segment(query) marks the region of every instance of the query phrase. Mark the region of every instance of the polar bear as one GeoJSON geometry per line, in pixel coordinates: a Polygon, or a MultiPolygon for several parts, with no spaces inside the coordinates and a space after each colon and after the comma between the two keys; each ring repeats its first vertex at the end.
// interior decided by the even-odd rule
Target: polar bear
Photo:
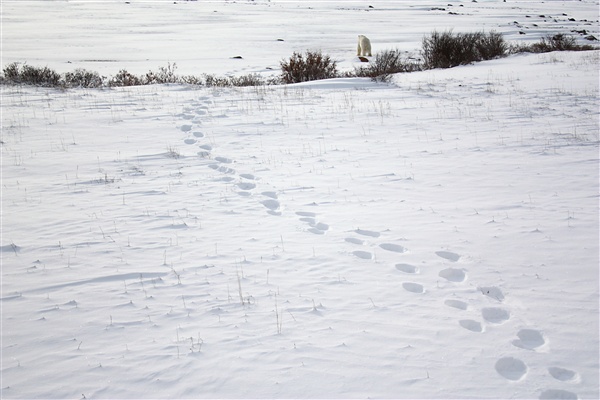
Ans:
{"type": "Polygon", "coordinates": [[[358,39],[357,56],[372,56],[371,51],[371,45],[370,41],[366,36],[362,35],[358,35],[358,39]]]}

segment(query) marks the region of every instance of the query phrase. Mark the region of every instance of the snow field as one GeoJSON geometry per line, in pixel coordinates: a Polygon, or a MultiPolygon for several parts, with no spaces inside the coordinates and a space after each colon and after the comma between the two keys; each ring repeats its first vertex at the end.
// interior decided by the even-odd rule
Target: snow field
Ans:
{"type": "MultiPolygon", "coordinates": [[[[598,51],[517,56],[458,68],[397,75],[389,86],[364,79],[337,79],[277,87],[213,88],[171,85],[71,91],[13,86],[2,86],[1,366],[0,398],[599,398],[598,51]]],[[[597,35],[597,1],[567,2],[480,2],[372,2],[373,10],[354,2],[53,2],[30,13],[31,2],[3,2],[3,64],[19,60],[68,72],[79,66],[111,75],[123,67],[136,74],[175,61],[181,74],[276,73],[279,61],[293,52],[319,48],[337,58],[342,70],[355,66],[355,34],[370,36],[375,52],[394,47],[414,53],[423,35],[434,30],[499,30],[509,40],[536,41],[544,35],[584,28],[597,35]]]]}
{"type": "Polygon", "coordinates": [[[284,87],[217,89],[170,86],[64,91],[6,87],[4,113],[10,117],[3,139],[3,397],[284,397],[479,397],[489,392],[492,397],[593,397],[597,391],[597,264],[597,82],[593,75],[598,52],[522,56],[450,70],[398,75],[395,86],[378,85],[364,80],[336,80],[284,87]]]}

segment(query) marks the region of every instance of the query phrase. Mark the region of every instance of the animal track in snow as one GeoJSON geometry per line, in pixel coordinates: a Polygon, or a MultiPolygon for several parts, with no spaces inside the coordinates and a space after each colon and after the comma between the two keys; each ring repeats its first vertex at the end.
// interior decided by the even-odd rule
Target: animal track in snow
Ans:
{"type": "Polygon", "coordinates": [[[317,234],[323,234],[329,229],[329,225],[324,223],[319,222],[317,223],[311,223],[312,227],[308,230],[311,232],[317,234]]]}
{"type": "Polygon", "coordinates": [[[546,342],[541,332],[534,329],[521,329],[517,334],[518,338],[511,343],[517,347],[526,349],[533,350],[545,344],[546,342]]]}
{"type": "Polygon", "coordinates": [[[349,238],[345,238],[345,241],[351,243],[359,245],[363,245],[364,243],[364,241],[360,239],[351,237],[347,237],[349,238]]]}
{"type": "Polygon", "coordinates": [[[369,260],[373,259],[373,254],[367,251],[363,251],[357,250],[358,251],[353,251],[352,254],[357,257],[362,259],[369,260]]]}
{"type": "Polygon", "coordinates": [[[511,357],[505,357],[498,360],[495,365],[495,368],[498,373],[505,378],[512,381],[518,381],[522,379],[526,374],[528,369],[525,363],[517,358],[511,357]]]}
{"type": "Polygon", "coordinates": [[[196,131],[192,133],[194,137],[200,138],[204,137],[204,133],[196,131]]]}
{"type": "Polygon", "coordinates": [[[276,192],[270,191],[265,191],[261,193],[264,196],[268,197],[272,199],[278,199],[276,192]]]}
{"type": "Polygon", "coordinates": [[[197,140],[192,138],[189,138],[184,140],[184,143],[189,145],[194,144],[198,141],[197,140]]]}
{"type": "Polygon", "coordinates": [[[236,171],[234,169],[224,166],[217,164],[210,164],[209,167],[219,172],[226,174],[234,174],[236,171]]]}
{"type": "Polygon", "coordinates": [[[404,282],[402,285],[404,289],[413,293],[424,293],[425,290],[423,286],[420,284],[412,282],[404,282]]]}
{"type": "Polygon", "coordinates": [[[204,149],[202,150],[210,151],[212,150],[212,146],[208,144],[202,144],[204,145],[199,145],[199,148],[204,149]]]}
{"type": "Polygon", "coordinates": [[[329,230],[329,225],[325,223],[321,222],[317,222],[314,226],[315,228],[320,230],[325,231],[329,230]]]}
{"type": "Polygon", "coordinates": [[[383,243],[378,246],[385,250],[392,251],[390,252],[404,253],[406,250],[403,246],[391,243],[383,243]]]}
{"type": "Polygon", "coordinates": [[[400,271],[409,274],[415,274],[419,272],[419,270],[416,266],[409,264],[400,263],[395,265],[395,268],[400,271]]]}
{"type": "Polygon", "coordinates": [[[315,228],[321,230],[321,231],[325,231],[329,229],[329,225],[325,223],[319,222],[317,223],[315,223],[314,226],[315,228]]]}
{"type": "Polygon", "coordinates": [[[451,307],[462,310],[466,310],[468,309],[468,305],[466,302],[459,300],[452,299],[449,299],[445,300],[444,304],[450,307],[451,307]]]}
{"type": "Polygon", "coordinates": [[[360,229],[356,229],[354,232],[358,234],[366,236],[375,237],[375,238],[380,236],[380,233],[375,231],[366,230],[360,229]]]}
{"type": "Polygon", "coordinates": [[[447,251],[436,251],[436,255],[438,255],[440,257],[452,262],[455,262],[459,260],[461,256],[453,252],[447,251]]]}
{"type": "Polygon", "coordinates": [[[438,275],[443,278],[449,281],[454,282],[462,282],[466,279],[466,275],[464,271],[465,270],[460,269],[449,268],[442,270],[441,270],[438,275]]]}
{"type": "Polygon", "coordinates": [[[478,289],[485,295],[501,302],[504,300],[504,296],[502,290],[497,287],[493,286],[491,287],[479,287],[478,289]]]}
{"type": "Polygon", "coordinates": [[[502,324],[510,318],[510,314],[507,310],[500,308],[492,307],[487,308],[482,308],[482,315],[485,320],[491,323],[498,324],[502,324]]]}
{"type": "Polygon", "coordinates": [[[244,173],[239,175],[240,177],[249,180],[256,180],[256,177],[252,174],[244,173]]]}
{"type": "Polygon", "coordinates": [[[215,160],[222,163],[229,164],[233,162],[233,160],[229,158],[220,156],[218,156],[214,158],[216,159],[215,160]]]}
{"type": "Polygon", "coordinates": [[[560,381],[567,382],[575,382],[579,381],[579,376],[577,372],[568,369],[557,367],[548,367],[548,371],[552,377],[560,381]]]}
{"type": "Polygon", "coordinates": [[[255,188],[256,188],[256,184],[248,182],[240,182],[235,185],[242,190],[251,190],[255,188]]]}
{"type": "Polygon", "coordinates": [[[540,399],[555,399],[568,400],[572,399],[574,400],[578,399],[578,398],[577,394],[569,391],[556,389],[550,389],[542,392],[539,398],[540,399]]]}
{"type": "Polygon", "coordinates": [[[192,127],[193,126],[189,124],[185,124],[181,126],[180,129],[183,132],[187,132],[191,131],[192,127]]]}
{"type": "Polygon", "coordinates": [[[319,235],[325,234],[326,231],[329,230],[329,225],[325,223],[316,221],[316,213],[310,212],[299,211],[295,214],[300,216],[299,220],[303,222],[307,223],[312,227],[308,229],[308,231],[315,234],[321,234],[319,235]]]}
{"type": "Polygon", "coordinates": [[[483,329],[481,323],[477,321],[468,319],[464,319],[466,320],[460,320],[459,323],[462,327],[473,332],[483,332],[483,329]]]}
{"type": "Polygon", "coordinates": [[[268,200],[263,200],[261,203],[267,208],[272,211],[275,211],[279,209],[280,207],[280,202],[274,199],[266,199],[268,200]]]}
{"type": "Polygon", "coordinates": [[[299,211],[295,213],[297,214],[296,215],[303,217],[316,217],[316,213],[312,212],[299,211]]]}

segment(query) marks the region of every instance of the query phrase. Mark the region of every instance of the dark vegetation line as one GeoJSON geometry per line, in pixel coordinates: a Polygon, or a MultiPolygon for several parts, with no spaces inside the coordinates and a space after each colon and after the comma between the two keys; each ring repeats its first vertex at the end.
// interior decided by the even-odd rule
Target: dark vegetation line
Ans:
{"type": "Polygon", "coordinates": [[[548,36],[533,44],[508,44],[500,33],[495,32],[455,33],[451,31],[440,32],[435,31],[422,39],[421,61],[403,56],[399,50],[385,50],[376,54],[366,65],[347,72],[340,73],[337,69],[337,63],[329,56],[318,51],[296,52],[288,59],[280,62],[281,72],[280,76],[267,79],[255,74],[227,77],[204,74],[199,76],[187,75],[176,75],[176,63],[159,68],[158,72],[150,71],[144,75],[134,75],[123,69],[117,75],[108,78],[100,75],[96,72],[80,69],[62,75],[47,67],[37,67],[22,63],[11,63],[4,68],[0,77],[0,84],[23,84],[47,87],[66,88],[80,87],[85,88],[119,87],[170,83],[198,85],[213,87],[236,87],[294,83],[338,77],[368,77],[376,81],[388,81],[393,74],[440,68],[449,68],[481,61],[495,59],[518,53],[542,53],[554,51],[581,51],[598,49],[590,45],[579,45],[573,36],[562,34],[548,36]]]}

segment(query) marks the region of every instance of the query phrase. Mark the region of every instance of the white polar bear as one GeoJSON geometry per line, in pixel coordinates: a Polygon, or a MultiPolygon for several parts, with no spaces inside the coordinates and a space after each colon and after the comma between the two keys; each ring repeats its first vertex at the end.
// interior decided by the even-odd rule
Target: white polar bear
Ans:
{"type": "Polygon", "coordinates": [[[371,44],[369,38],[363,35],[358,35],[358,39],[357,56],[372,56],[371,51],[371,44]]]}

